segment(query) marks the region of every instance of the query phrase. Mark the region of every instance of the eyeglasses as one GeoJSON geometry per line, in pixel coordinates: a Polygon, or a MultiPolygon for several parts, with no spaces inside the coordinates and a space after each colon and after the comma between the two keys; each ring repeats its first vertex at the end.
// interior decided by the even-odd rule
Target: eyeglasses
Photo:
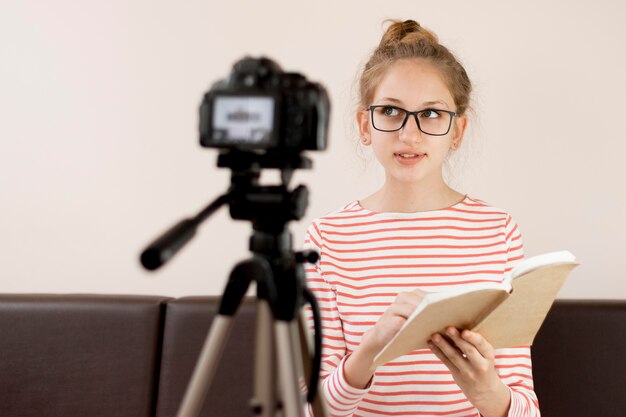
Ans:
{"type": "Polygon", "coordinates": [[[420,131],[426,134],[436,136],[441,136],[445,135],[449,132],[453,118],[456,114],[455,112],[436,109],[428,109],[412,112],[406,110],[395,106],[385,105],[373,105],[368,108],[371,113],[372,124],[375,129],[384,132],[393,132],[402,129],[411,115],[414,116],[418,127],[420,131]]]}

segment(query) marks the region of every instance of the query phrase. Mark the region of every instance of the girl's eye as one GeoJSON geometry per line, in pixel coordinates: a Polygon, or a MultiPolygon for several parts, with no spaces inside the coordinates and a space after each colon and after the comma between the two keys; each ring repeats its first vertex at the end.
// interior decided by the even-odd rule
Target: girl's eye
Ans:
{"type": "Polygon", "coordinates": [[[400,112],[399,113],[399,109],[389,106],[387,106],[382,108],[382,113],[386,116],[392,117],[394,116],[398,116],[400,112]]]}
{"type": "Polygon", "coordinates": [[[422,117],[430,119],[432,119],[440,117],[440,115],[438,111],[430,109],[428,109],[421,112],[422,117]]]}

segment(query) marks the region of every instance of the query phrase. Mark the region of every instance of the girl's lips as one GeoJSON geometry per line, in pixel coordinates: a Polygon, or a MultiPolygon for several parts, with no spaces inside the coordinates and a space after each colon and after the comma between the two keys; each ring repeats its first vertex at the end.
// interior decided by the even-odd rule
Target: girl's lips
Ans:
{"type": "Polygon", "coordinates": [[[425,154],[407,153],[394,153],[394,156],[395,160],[404,165],[412,165],[417,163],[422,160],[425,156],[425,154]]]}

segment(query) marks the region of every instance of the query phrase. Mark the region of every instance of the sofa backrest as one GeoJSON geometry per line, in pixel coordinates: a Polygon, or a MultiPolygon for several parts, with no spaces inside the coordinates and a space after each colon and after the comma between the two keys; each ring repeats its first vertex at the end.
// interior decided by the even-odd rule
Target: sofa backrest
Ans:
{"type": "Polygon", "coordinates": [[[550,311],[535,340],[532,350],[534,383],[543,417],[626,416],[626,354],[626,300],[613,301],[605,300],[557,300],[550,311]]]}
{"type": "Polygon", "coordinates": [[[0,416],[39,417],[87,416],[92,417],[153,417],[156,403],[155,387],[158,381],[158,364],[162,317],[165,297],[136,296],[58,295],[0,295],[0,416]]]}
{"type": "MultiPolygon", "coordinates": [[[[158,394],[156,417],[174,417],[181,402],[199,354],[219,306],[219,297],[186,297],[170,301],[167,305],[158,394]]],[[[229,417],[253,415],[249,404],[253,394],[254,361],[256,322],[256,306],[253,299],[248,299],[240,305],[234,320],[230,336],[224,342],[224,351],[209,390],[200,416],[229,417]]]]}
{"type": "MultiPolygon", "coordinates": [[[[0,295],[0,417],[76,416],[105,417],[174,417],[219,304],[219,297],[187,297],[176,299],[152,296],[85,295],[0,295]]],[[[543,417],[623,416],[626,409],[626,396],[622,392],[626,379],[626,300],[556,300],[532,347],[534,383],[543,417]]],[[[248,298],[240,307],[200,416],[225,417],[253,415],[249,404],[253,391],[256,310],[254,300],[248,298]]]]}

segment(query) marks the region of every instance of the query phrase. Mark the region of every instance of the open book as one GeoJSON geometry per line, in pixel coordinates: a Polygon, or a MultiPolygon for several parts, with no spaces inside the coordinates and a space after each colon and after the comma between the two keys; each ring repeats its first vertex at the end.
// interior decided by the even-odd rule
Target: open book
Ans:
{"type": "Polygon", "coordinates": [[[373,368],[417,349],[427,349],[427,342],[435,332],[443,333],[448,326],[476,331],[486,338],[494,348],[499,348],[523,345],[531,345],[557,294],[572,269],[578,265],[574,255],[567,251],[558,251],[532,257],[519,262],[501,283],[476,284],[459,290],[428,294],[417,307],[394,338],[381,350],[374,360],[373,368]]]}

